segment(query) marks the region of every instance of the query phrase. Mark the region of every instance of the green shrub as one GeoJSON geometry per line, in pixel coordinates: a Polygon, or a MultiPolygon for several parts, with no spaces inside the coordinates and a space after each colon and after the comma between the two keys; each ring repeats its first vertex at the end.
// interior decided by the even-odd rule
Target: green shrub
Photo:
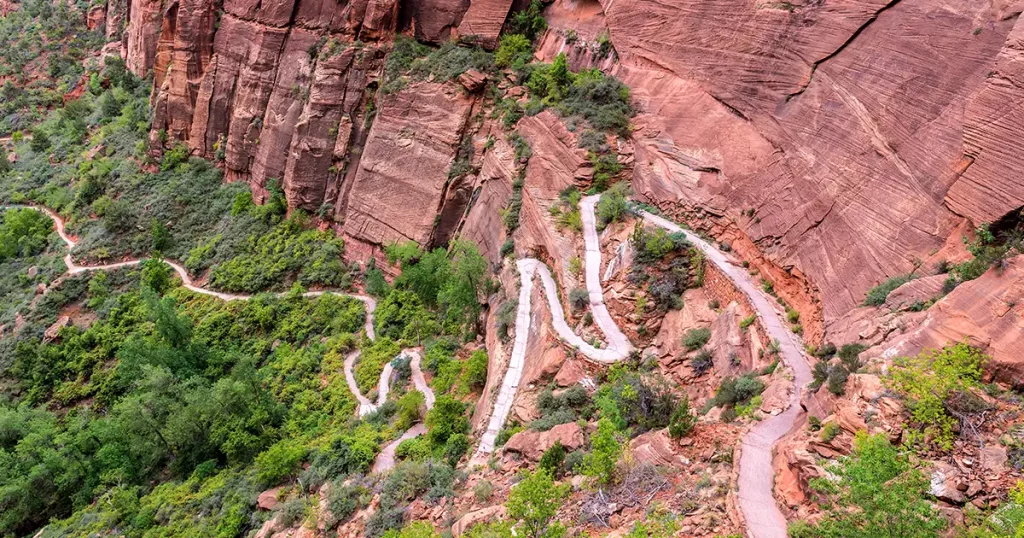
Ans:
{"type": "Polygon", "coordinates": [[[980,351],[964,342],[937,350],[933,349],[926,350],[914,357],[900,357],[895,360],[889,373],[884,379],[885,385],[898,393],[906,400],[911,420],[910,426],[904,430],[909,444],[921,446],[931,445],[943,450],[951,450],[958,421],[950,411],[967,414],[972,410],[959,408],[957,404],[967,401],[963,396],[978,387],[983,368],[989,358],[980,351]]]}
{"type": "Polygon", "coordinates": [[[678,439],[687,436],[693,429],[697,421],[697,417],[691,412],[689,402],[688,396],[684,395],[673,413],[669,423],[668,430],[669,436],[674,439],[678,439]]]}
{"type": "Polygon", "coordinates": [[[450,437],[459,434],[465,434],[469,428],[469,423],[465,415],[465,405],[461,402],[448,395],[441,395],[436,399],[434,407],[428,412],[426,423],[428,430],[428,437],[435,448],[445,446],[450,437]]]}
{"type": "Polygon", "coordinates": [[[507,24],[506,32],[509,34],[519,34],[525,37],[528,42],[537,38],[547,27],[547,23],[543,15],[544,4],[539,0],[532,0],[526,9],[515,13],[510,19],[507,24]]]}
{"type": "Polygon", "coordinates": [[[506,34],[501,37],[499,47],[495,53],[494,60],[496,66],[502,68],[520,69],[532,60],[532,45],[529,38],[520,34],[506,34]]]}
{"type": "Polygon", "coordinates": [[[488,358],[486,350],[482,349],[478,349],[472,353],[467,361],[464,374],[464,379],[467,386],[473,390],[479,390],[483,388],[487,380],[488,358]]]}
{"type": "Polygon", "coordinates": [[[615,426],[611,420],[603,417],[598,422],[598,429],[591,439],[591,452],[585,457],[583,465],[585,475],[593,477],[601,484],[606,485],[610,484],[614,481],[616,464],[622,452],[622,446],[615,436],[615,426]]]}
{"type": "Polygon", "coordinates": [[[429,458],[431,454],[431,449],[429,441],[425,436],[419,436],[401,442],[396,448],[395,454],[398,459],[403,460],[408,459],[414,461],[423,461],[429,458]]]}
{"type": "Polygon", "coordinates": [[[470,447],[470,441],[466,434],[462,433],[457,433],[450,436],[445,444],[444,453],[445,458],[449,465],[455,467],[459,461],[466,453],[470,447]]]}
{"type": "Polygon", "coordinates": [[[32,256],[38,254],[45,248],[47,239],[53,229],[53,224],[49,218],[41,212],[30,209],[9,209],[0,213],[0,262],[10,258],[32,256]]]}
{"type": "Polygon", "coordinates": [[[665,428],[670,422],[670,418],[677,406],[677,399],[671,388],[659,374],[641,376],[617,365],[609,370],[608,381],[600,386],[594,397],[595,404],[603,418],[608,418],[620,431],[630,427],[634,436],[653,429],[665,428]]]}
{"type": "Polygon", "coordinates": [[[516,535],[522,535],[529,538],[559,538],[565,534],[565,526],[554,518],[569,494],[569,486],[555,484],[550,473],[542,469],[538,469],[520,481],[511,489],[506,505],[508,517],[517,529],[516,535]]]}
{"type": "Polygon", "coordinates": [[[325,524],[327,528],[333,528],[340,523],[349,519],[357,510],[363,506],[362,497],[367,494],[366,489],[356,484],[346,484],[340,480],[331,484],[327,494],[326,506],[329,517],[325,518],[325,524]]]}
{"type": "Polygon", "coordinates": [[[868,292],[863,304],[866,306],[879,306],[884,304],[889,294],[897,288],[915,278],[914,274],[906,274],[889,278],[873,288],[868,292]]]}
{"type": "Polygon", "coordinates": [[[281,480],[293,476],[306,454],[306,450],[300,443],[289,440],[276,443],[258,456],[255,461],[257,481],[267,486],[277,485],[281,480]]]}
{"type": "Polygon", "coordinates": [[[716,392],[713,400],[714,406],[725,406],[729,407],[743,404],[749,402],[751,398],[762,393],[765,387],[763,382],[752,374],[746,374],[738,378],[730,377],[724,378],[716,392]]]}
{"type": "Polygon", "coordinates": [[[561,442],[556,440],[554,444],[543,453],[536,468],[545,470],[553,476],[558,476],[562,465],[566,455],[565,449],[561,442]]]}
{"type": "Polygon", "coordinates": [[[691,351],[701,348],[710,340],[711,332],[709,328],[694,328],[696,329],[691,329],[685,333],[682,339],[682,345],[691,351]]]}
{"type": "Polygon", "coordinates": [[[602,195],[597,204],[596,209],[596,215],[599,221],[599,227],[602,228],[613,222],[620,220],[629,214],[629,206],[628,202],[629,190],[629,183],[621,182],[614,185],[602,195]]]}
{"type": "Polygon", "coordinates": [[[936,509],[928,492],[929,484],[928,478],[910,462],[906,455],[899,453],[882,434],[871,436],[859,432],[854,442],[853,453],[848,457],[842,458],[827,468],[828,477],[812,479],[810,486],[823,497],[823,516],[814,525],[790,526],[790,536],[797,538],[864,536],[902,536],[924,538],[939,538],[949,523],[936,509]]]}
{"type": "Polygon", "coordinates": [[[569,302],[572,308],[577,311],[585,309],[589,304],[589,294],[586,289],[576,288],[571,291],[569,297],[569,302]]]}
{"type": "Polygon", "coordinates": [[[416,423],[420,421],[421,417],[420,409],[425,403],[425,398],[423,394],[417,390],[411,390],[402,396],[397,403],[398,410],[397,411],[398,418],[396,422],[396,428],[400,430],[406,430],[416,423]]]}
{"type": "Polygon", "coordinates": [[[473,489],[474,495],[478,501],[482,503],[488,501],[492,496],[494,488],[493,484],[487,480],[481,480],[474,485],[473,489]]]}
{"type": "Polygon", "coordinates": [[[690,364],[696,375],[701,376],[708,372],[713,366],[713,355],[711,351],[707,349],[702,349],[690,359],[690,364]]]}
{"type": "Polygon", "coordinates": [[[842,432],[842,428],[835,422],[828,422],[822,427],[820,435],[821,441],[827,443],[833,440],[842,432]]]}

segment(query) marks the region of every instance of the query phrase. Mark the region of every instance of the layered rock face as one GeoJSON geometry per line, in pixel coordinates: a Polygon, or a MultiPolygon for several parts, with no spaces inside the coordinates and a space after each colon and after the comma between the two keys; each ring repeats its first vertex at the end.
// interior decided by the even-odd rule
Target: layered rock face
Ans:
{"type": "Polygon", "coordinates": [[[915,258],[926,260],[949,239],[964,215],[976,223],[993,220],[1022,205],[1019,173],[1024,155],[1014,149],[1024,127],[1019,111],[1007,104],[1021,99],[1019,3],[971,1],[951,5],[931,0],[766,3],[753,0],[678,0],[668,3],[646,0],[604,1],[603,16],[622,62],[617,72],[633,89],[643,112],[637,119],[634,190],[667,209],[746,238],[784,275],[803,283],[792,291],[819,300],[826,323],[862,301],[866,291],[885,277],[911,271],[915,258]]]}
{"type": "MultiPolygon", "coordinates": [[[[462,141],[470,111],[478,100],[454,85],[416,84],[391,96],[374,96],[391,40],[402,25],[422,41],[440,43],[458,35],[468,9],[467,31],[481,45],[494,47],[512,0],[447,2],[383,0],[283,0],[272,2],[229,0],[221,5],[209,0],[130,0],[130,15],[122,50],[130,69],[137,75],[154,74],[152,141],[165,144],[185,143],[194,154],[222,163],[228,181],[249,181],[258,202],[266,198],[272,183],[283,190],[290,207],[305,209],[335,223],[336,229],[352,241],[351,257],[365,260],[378,247],[392,241],[411,239],[426,245],[447,240],[458,228],[473,191],[475,177],[449,182],[448,173],[462,141]]],[[[125,10],[113,9],[109,20],[125,10]]]]}
{"type": "Polygon", "coordinates": [[[436,217],[449,213],[461,213],[460,208],[445,207],[446,191],[454,186],[448,181],[448,173],[463,135],[473,102],[457,85],[451,83],[441,84],[424,82],[415,84],[394,95],[384,97],[371,129],[351,187],[342,230],[346,237],[366,245],[382,245],[409,240],[425,245],[430,245],[436,217]]]}

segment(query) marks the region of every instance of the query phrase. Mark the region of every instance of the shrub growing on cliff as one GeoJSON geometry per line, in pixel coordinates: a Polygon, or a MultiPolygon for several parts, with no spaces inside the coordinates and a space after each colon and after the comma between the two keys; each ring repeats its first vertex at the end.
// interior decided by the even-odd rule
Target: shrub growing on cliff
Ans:
{"type": "Polygon", "coordinates": [[[691,351],[701,348],[710,340],[711,332],[709,328],[695,328],[687,331],[682,338],[682,345],[691,351]]]}
{"type": "Polygon", "coordinates": [[[887,279],[870,290],[867,295],[863,304],[867,306],[879,306],[884,304],[889,294],[898,287],[915,278],[913,274],[906,274],[897,276],[887,279]]]}
{"type": "Polygon", "coordinates": [[[609,224],[623,218],[629,214],[629,207],[627,199],[629,195],[629,183],[621,182],[614,185],[600,197],[596,209],[596,215],[599,221],[598,226],[602,229],[609,224]]]}
{"type": "Polygon", "coordinates": [[[494,59],[496,67],[509,68],[516,70],[520,69],[532,60],[532,45],[529,39],[523,35],[519,34],[507,34],[501,37],[499,48],[495,53],[494,59]]]}
{"type": "Polygon", "coordinates": [[[887,386],[905,398],[910,412],[911,426],[905,432],[908,444],[922,446],[932,445],[944,450],[952,449],[957,421],[966,417],[971,411],[957,404],[969,401],[971,392],[978,387],[983,368],[988,359],[982,352],[964,342],[940,349],[928,349],[913,357],[896,359],[889,374],[884,380],[887,386]]]}
{"type": "Polygon", "coordinates": [[[688,396],[684,395],[670,418],[668,429],[669,436],[676,439],[686,436],[692,431],[698,418],[691,412],[688,396]]]}
{"type": "Polygon", "coordinates": [[[764,391],[765,387],[764,383],[756,377],[751,372],[738,378],[730,377],[723,379],[712,401],[715,406],[719,406],[732,407],[748,403],[752,398],[760,394],[764,391]]]}
{"type": "Polygon", "coordinates": [[[915,467],[906,455],[899,453],[882,434],[870,436],[862,432],[855,437],[853,454],[839,460],[828,469],[830,477],[812,479],[811,485],[822,497],[823,517],[814,525],[800,524],[790,526],[790,536],[794,538],[871,538],[881,536],[897,536],[911,538],[937,538],[946,529],[947,521],[936,509],[928,498],[929,483],[927,477],[915,467]]]}
{"type": "Polygon", "coordinates": [[[508,516],[522,535],[531,538],[560,538],[565,535],[565,527],[559,521],[553,521],[569,492],[569,486],[554,483],[551,473],[543,469],[538,469],[517,483],[511,490],[506,505],[508,516]]]}
{"type": "Polygon", "coordinates": [[[608,485],[612,483],[615,477],[615,470],[618,459],[622,452],[622,447],[615,435],[616,427],[609,418],[601,418],[598,422],[598,429],[591,439],[591,452],[584,458],[583,467],[583,474],[595,478],[600,485],[608,485]]]}

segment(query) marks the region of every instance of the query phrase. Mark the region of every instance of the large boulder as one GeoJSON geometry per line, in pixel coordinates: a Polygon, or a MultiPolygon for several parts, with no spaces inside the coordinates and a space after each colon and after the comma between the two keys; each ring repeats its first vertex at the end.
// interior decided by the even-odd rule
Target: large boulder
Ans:
{"type": "Polygon", "coordinates": [[[669,437],[666,429],[648,431],[633,439],[630,443],[630,453],[637,462],[661,466],[683,467],[689,461],[675,451],[676,444],[669,437]]]}
{"type": "Polygon", "coordinates": [[[568,423],[555,426],[548,431],[540,432],[529,430],[520,432],[512,436],[503,447],[505,453],[514,452],[519,454],[531,461],[538,461],[545,451],[559,441],[567,451],[575,450],[584,446],[585,437],[583,432],[577,423],[568,423]]]}
{"type": "Polygon", "coordinates": [[[503,505],[496,505],[469,512],[458,519],[452,526],[452,534],[457,538],[461,536],[468,530],[477,524],[501,519],[505,517],[506,510],[503,505]]]}

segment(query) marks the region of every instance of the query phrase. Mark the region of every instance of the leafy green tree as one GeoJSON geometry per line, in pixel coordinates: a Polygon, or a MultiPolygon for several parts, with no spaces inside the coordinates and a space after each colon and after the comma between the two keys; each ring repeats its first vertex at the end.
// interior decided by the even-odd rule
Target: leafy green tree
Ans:
{"type": "Polygon", "coordinates": [[[155,217],[151,222],[152,249],[157,252],[165,250],[171,246],[171,235],[166,225],[155,217]]]}
{"type": "Polygon", "coordinates": [[[555,444],[546,450],[542,455],[538,463],[538,469],[543,469],[551,473],[552,476],[557,476],[560,468],[566,456],[566,451],[561,442],[556,440],[555,444]]]}
{"type": "Polygon", "coordinates": [[[457,434],[465,434],[469,428],[468,420],[465,415],[465,405],[449,395],[441,395],[436,399],[434,407],[428,412],[426,423],[428,430],[428,437],[436,448],[445,446],[449,438],[457,434]]]}
{"type": "Polygon", "coordinates": [[[46,244],[46,240],[53,228],[53,224],[48,217],[38,211],[25,208],[23,209],[9,209],[0,214],[0,261],[13,257],[34,255],[42,251],[46,244]]]}
{"type": "Polygon", "coordinates": [[[522,534],[530,538],[560,538],[565,535],[566,529],[561,522],[553,521],[569,491],[569,486],[554,483],[551,473],[545,469],[537,469],[514,486],[510,492],[506,505],[508,516],[522,534]]]}
{"type": "Polygon", "coordinates": [[[602,195],[597,205],[596,212],[599,221],[599,225],[603,227],[628,215],[629,207],[627,198],[629,194],[629,184],[621,182],[614,185],[602,195]]]}
{"type": "Polygon", "coordinates": [[[507,34],[501,37],[499,48],[495,53],[495,66],[502,68],[520,69],[532,59],[532,45],[530,41],[526,36],[519,34],[507,34]]]}
{"type": "Polygon", "coordinates": [[[855,438],[852,454],[839,460],[828,470],[835,479],[821,478],[812,480],[811,486],[823,495],[823,516],[816,525],[793,525],[789,536],[796,538],[936,538],[943,535],[947,522],[928,498],[929,483],[927,477],[911,463],[907,455],[899,452],[882,434],[870,435],[860,431],[855,438]]]}
{"type": "Polygon", "coordinates": [[[158,293],[162,293],[170,287],[171,282],[172,268],[161,260],[158,253],[154,257],[142,261],[140,265],[142,269],[141,282],[144,286],[158,293]]]}
{"type": "Polygon", "coordinates": [[[595,478],[600,485],[609,485],[614,481],[616,465],[623,448],[615,435],[615,426],[610,419],[603,417],[598,422],[598,429],[591,440],[591,452],[585,457],[583,474],[595,478]]]}
{"type": "Polygon", "coordinates": [[[421,419],[421,408],[425,402],[425,398],[423,394],[417,390],[411,390],[402,396],[397,403],[397,415],[396,428],[399,430],[406,430],[421,419]]]}
{"type": "Polygon", "coordinates": [[[11,164],[6,150],[0,147],[0,176],[6,175],[11,169],[11,164]]]}
{"type": "Polygon", "coordinates": [[[444,312],[446,328],[476,326],[481,310],[479,297],[488,284],[487,277],[488,263],[472,242],[464,240],[455,240],[450,247],[451,275],[444,284],[438,295],[438,302],[444,312]]]}
{"type": "Polygon", "coordinates": [[[692,431],[697,421],[697,417],[692,412],[690,408],[688,396],[684,394],[677,407],[671,417],[668,429],[669,436],[676,439],[686,436],[692,431]]]}
{"type": "Polygon", "coordinates": [[[266,486],[272,486],[295,473],[306,454],[306,449],[301,443],[291,440],[285,440],[275,444],[257,457],[255,463],[257,472],[256,477],[259,482],[266,486]]]}
{"type": "Polygon", "coordinates": [[[539,0],[532,0],[527,9],[518,12],[513,16],[509,22],[508,29],[508,34],[520,34],[532,41],[542,32],[547,28],[547,23],[543,15],[544,4],[539,0]]]}
{"type": "Polygon", "coordinates": [[[924,446],[932,444],[944,450],[952,449],[957,420],[950,411],[956,409],[960,401],[971,398],[971,391],[978,388],[984,365],[990,358],[965,342],[937,350],[933,349],[926,350],[914,357],[896,359],[889,374],[884,380],[887,385],[906,399],[914,428],[905,430],[909,444],[924,446]]]}
{"type": "Polygon", "coordinates": [[[483,388],[487,379],[488,356],[485,349],[480,349],[473,352],[467,362],[466,368],[464,373],[467,386],[474,390],[483,388]]]}

